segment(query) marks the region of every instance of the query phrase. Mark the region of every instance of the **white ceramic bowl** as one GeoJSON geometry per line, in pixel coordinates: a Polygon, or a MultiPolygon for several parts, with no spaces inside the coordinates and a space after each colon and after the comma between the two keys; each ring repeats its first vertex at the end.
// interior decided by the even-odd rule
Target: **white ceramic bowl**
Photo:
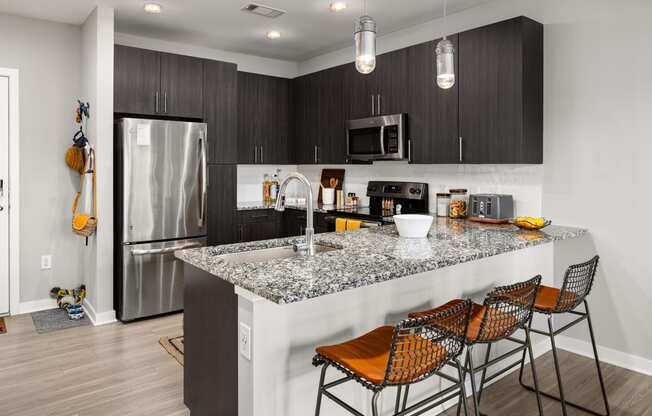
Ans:
{"type": "Polygon", "coordinates": [[[433,221],[433,217],[429,215],[409,214],[405,214],[401,215],[392,216],[396,225],[400,236],[407,238],[423,238],[427,237],[429,231],[433,221]]]}

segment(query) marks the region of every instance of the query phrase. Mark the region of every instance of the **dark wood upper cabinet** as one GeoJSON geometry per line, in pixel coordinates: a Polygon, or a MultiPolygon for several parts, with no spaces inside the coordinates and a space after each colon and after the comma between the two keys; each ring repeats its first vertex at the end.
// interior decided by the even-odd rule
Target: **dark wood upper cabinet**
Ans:
{"type": "Polygon", "coordinates": [[[459,67],[458,72],[460,135],[462,142],[462,162],[467,163],[542,163],[543,137],[543,25],[525,17],[520,17],[465,32],[459,34],[459,67]]]}
{"type": "MultiPolygon", "coordinates": [[[[413,46],[407,49],[408,61],[407,81],[405,90],[409,92],[409,98],[407,104],[408,122],[408,137],[410,141],[410,162],[418,164],[459,163],[458,96],[458,83],[450,89],[444,90],[438,87],[436,83],[435,50],[438,39],[413,46]]],[[[457,34],[448,38],[457,48],[458,42],[457,34]]]]}
{"type": "Polygon", "coordinates": [[[157,103],[160,105],[160,58],[160,52],[117,45],[114,48],[114,112],[148,115],[157,114],[157,103]]]}
{"type": "Polygon", "coordinates": [[[362,74],[357,71],[354,62],[344,66],[343,83],[343,107],[346,120],[370,117],[376,115],[377,88],[376,81],[377,74],[376,70],[369,74],[362,74]]]}
{"type": "Polygon", "coordinates": [[[238,163],[245,164],[285,164],[290,163],[290,145],[294,131],[293,126],[292,89],[291,80],[287,79],[243,72],[238,72],[238,112],[237,116],[238,132],[238,163]]]}
{"type": "Polygon", "coordinates": [[[208,158],[210,163],[237,163],[237,100],[238,96],[237,83],[237,68],[236,64],[208,60],[204,60],[203,101],[203,119],[207,123],[209,150],[208,158]]]}
{"type": "Polygon", "coordinates": [[[198,58],[173,54],[161,53],[161,80],[162,110],[163,114],[189,118],[202,118],[203,114],[203,60],[198,58]]]}
{"type": "Polygon", "coordinates": [[[141,115],[153,115],[201,119],[203,115],[203,64],[202,59],[118,45],[115,45],[114,72],[114,111],[118,113],[141,115]]]}
{"type": "Polygon", "coordinates": [[[237,192],[237,165],[216,164],[208,166],[209,184],[207,206],[208,215],[207,234],[208,245],[215,245],[233,243],[238,241],[238,235],[236,234],[237,214],[236,210],[237,192]]]}
{"type": "Polygon", "coordinates": [[[377,115],[383,115],[405,113],[408,111],[408,106],[410,99],[410,92],[408,88],[409,74],[409,48],[405,48],[383,54],[377,57],[377,63],[375,81],[375,90],[376,96],[375,111],[377,115]]]}

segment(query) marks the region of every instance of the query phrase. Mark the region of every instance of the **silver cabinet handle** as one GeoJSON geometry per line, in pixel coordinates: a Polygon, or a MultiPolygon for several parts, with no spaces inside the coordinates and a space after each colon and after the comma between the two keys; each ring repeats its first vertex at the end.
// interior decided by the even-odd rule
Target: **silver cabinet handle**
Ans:
{"type": "Polygon", "coordinates": [[[380,129],[380,147],[381,155],[385,155],[384,137],[384,133],[385,127],[383,124],[380,129]]]}
{"type": "Polygon", "coordinates": [[[201,147],[201,186],[200,211],[199,226],[201,227],[205,225],[206,219],[207,188],[208,181],[207,162],[205,139],[202,137],[199,139],[201,147]]]}
{"type": "Polygon", "coordinates": [[[155,94],[155,112],[158,113],[159,111],[159,91],[156,91],[155,94]]]}
{"type": "Polygon", "coordinates": [[[264,164],[264,149],[262,144],[260,147],[260,163],[263,164],[264,164]]]}
{"type": "Polygon", "coordinates": [[[460,163],[463,162],[463,139],[460,135],[459,140],[459,161],[460,163]]]}
{"type": "Polygon", "coordinates": [[[132,249],[131,252],[132,256],[154,255],[163,254],[169,254],[179,250],[202,247],[202,243],[191,243],[183,245],[158,249],[132,249]]]}
{"type": "Polygon", "coordinates": [[[164,113],[168,114],[167,113],[167,92],[168,91],[164,92],[164,113]]]}
{"type": "Polygon", "coordinates": [[[375,115],[375,101],[373,93],[371,96],[371,115],[375,115]]]}
{"type": "Polygon", "coordinates": [[[258,162],[258,147],[256,144],[254,147],[254,164],[257,164],[258,162]]]}
{"type": "Polygon", "coordinates": [[[381,115],[381,94],[377,94],[377,115],[381,115]]]}
{"type": "Polygon", "coordinates": [[[409,139],[407,140],[408,150],[408,163],[411,163],[412,161],[412,157],[411,159],[412,154],[411,147],[411,139],[409,139]]]}
{"type": "Polygon", "coordinates": [[[314,147],[314,161],[316,165],[318,162],[318,147],[316,144],[314,147]]]}

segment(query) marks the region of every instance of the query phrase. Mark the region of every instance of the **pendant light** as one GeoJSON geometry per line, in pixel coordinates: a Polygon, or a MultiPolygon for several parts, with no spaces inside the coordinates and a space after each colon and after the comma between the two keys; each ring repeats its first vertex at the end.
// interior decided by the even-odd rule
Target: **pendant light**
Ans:
{"type": "Polygon", "coordinates": [[[363,0],[363,7],[362,14],[355,25],[354,33],[355,47],[355,64],[357,71],[363,74],[368,74],[374,71],[376,64],[376,23],[371,17],[366,14],[366,0],[363,0]]]}
{"type": "MultiPolygon", "coordinates": [[[[437,75],[436,80],[438,86],[443,89],[451,89],[455,84],[454,52],[454,47],[451,41],[444,36],[442,40],[437,45],[435,50],[437,75]]],[[[447,0],[444,0],[444,7],[443,11],[444,19],[444,30],[446,30],[447,4],[447,0]]]]}

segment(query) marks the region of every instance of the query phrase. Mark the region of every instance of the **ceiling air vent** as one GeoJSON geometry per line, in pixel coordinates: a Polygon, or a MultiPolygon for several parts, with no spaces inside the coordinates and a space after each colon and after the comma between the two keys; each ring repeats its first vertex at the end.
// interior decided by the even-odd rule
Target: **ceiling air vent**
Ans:
{"type": "Polygon", "coordinates": [[[248,12],[259,15],[265,17],[272,18],[276,18],[286,13],[286,11],[268,6],[254,3],[250,3],[242,7],[242,11],[248,12]]]}

